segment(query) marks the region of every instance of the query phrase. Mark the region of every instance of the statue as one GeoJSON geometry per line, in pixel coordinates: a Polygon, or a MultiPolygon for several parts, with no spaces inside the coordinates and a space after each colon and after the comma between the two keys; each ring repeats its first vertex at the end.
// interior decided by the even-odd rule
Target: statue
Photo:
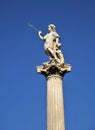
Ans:
{"type": "Polygon", "coordinates": [[[44,36],[42,36],[42,31],[38,31],[38,34],[41,40],[45,41],[44,46],[45,52],[48,56],[51,62],[52,61],[57,62],[55,63],[62,65],[60,64],[64,64],[64,58],[62,53],[60,49],[61,45],[61,43],[59,43],[60,36],[57,34],[55,25],[51,24],[48,26],[48,30],[51,31],[44,36]]]}

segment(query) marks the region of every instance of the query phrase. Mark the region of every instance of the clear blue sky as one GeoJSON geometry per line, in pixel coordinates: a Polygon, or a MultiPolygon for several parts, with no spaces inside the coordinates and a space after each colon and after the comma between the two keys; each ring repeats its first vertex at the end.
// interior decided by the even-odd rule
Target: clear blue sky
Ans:
{"type": "Polygon", "coordinates": [[[95,130],[95,1],[93,0],[49,0],[47,1],[43,0],[37,1],[39,0],[1,0],[0,3],[0,130],[46,130],[46,81],[44,76],[37,74],[36,70],[36,66],[40,65],[44,62],[49,60],[47,56],[45,55],[43,45],[44,44],[39,38],[36,32],[27,26],[27,23],[30,22],[34,24],[37,28],[42,30],[45,35],[47,32],[47,28],[48,24],[52,23],[56,25],[57,31],[61,36],[62,50],[65,58],[65,62],[72,65],[72,72],[65,75],[63,82],[64,86],[65,117],[66,126],[66,130],[95,130]]]}

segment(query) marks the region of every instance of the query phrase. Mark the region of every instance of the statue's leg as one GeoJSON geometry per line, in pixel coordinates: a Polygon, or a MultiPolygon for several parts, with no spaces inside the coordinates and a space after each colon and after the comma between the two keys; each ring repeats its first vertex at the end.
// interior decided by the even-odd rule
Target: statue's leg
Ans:
{"type": "Polygon", "coordinates": [[[47,53],[50,59],[51,57],[51,59],[56,57],[55,56],[55,55],[53,50],[49,47],[47,49],[47,53]]]}
{"type": "Polygon", "coordinates": [[[48,55],[50,60],[52,60],[52,59],[58,63],[61,64],[65,63],[64,62],[64,60],[63,55],[60,50],[52,50],[49,46],[46,51],[47,55],[48,55]]]}
{"type": "Polygon", "coordinates": [[[64,62],[64,58],[62,53],[61,50],[57,50],[56,53],[57,56],[60,61],[60,64],[63,64],[64,62]]]}
{"type": "Polygon", "coordinates": [[[58,63],[60,63],[60,59],[57,57],[56,52],[57,51],[50,49],[52,48],[48,48],[49,53],[49,57],[51,61],[52,59],[58,63]]]}

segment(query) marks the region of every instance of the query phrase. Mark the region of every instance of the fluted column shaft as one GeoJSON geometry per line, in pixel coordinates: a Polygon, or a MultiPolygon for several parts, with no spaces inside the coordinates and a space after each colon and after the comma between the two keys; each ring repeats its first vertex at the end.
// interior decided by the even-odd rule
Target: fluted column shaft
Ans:
{"type": "Polygon", "coordinates": [[[47,81],[47,130],[65,130],[64,112],[64,105],[63,98],[62,81],[63,76],[64,78],[65,73],[67,73],[71,71],[71,66],[67,64],[61,64],[63,65],[55,64],[57,63],[52,61],[48,62],[47,62],[40,66],[37,66],[37,72],[44,75],[46,77],[47,81]]]}
{"type": "Polygon", "coordinates": [[[64,108],[63,97],[62,82],[62,77],[58,75],[50,75],[52,76],[48,76],[47,79],[47,130],[65,130],[64,115],[64,108]]]}

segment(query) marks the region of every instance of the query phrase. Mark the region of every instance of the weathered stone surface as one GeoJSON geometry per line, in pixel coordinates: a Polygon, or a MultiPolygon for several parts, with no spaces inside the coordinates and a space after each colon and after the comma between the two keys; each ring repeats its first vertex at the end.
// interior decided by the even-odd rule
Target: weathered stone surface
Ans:
{"type": "Polygon", "coordinates": [[[71,72],[71,66],[68,64],[59,64],[53,60],[52,61],[44,63],[42,64],[44,65],[38,66],[37,67],[37,72],[44,75],[47,79],[47,130],[65,130],[64,111],[64,103],[63,96],[62,83],[62,79],[65,73],[69,72],[70,70],[71,72]]]}
{"type": "Polygon", "coordinates": [[[46,76],[46,77],[51,75],[54,74],[56,75],[57,74],[61,76],[62,76],[66,73],[71,71],[71,66],[68,64],[61,64],[61,65],[56,63],[55,61],[50,61],[52,62],[46,62],[42,64],[44,65],[38,66],[37,67],[37,72],[46,76]]]}
{"type": "Polygon", "coordinates": [[[63,98],[62,83],[62,77],[58,75],[51,75],[53,76],[49,76],[47,80],[47,130],[65,130],[65,126],[64,115],[64,107],[63,98]]]}

